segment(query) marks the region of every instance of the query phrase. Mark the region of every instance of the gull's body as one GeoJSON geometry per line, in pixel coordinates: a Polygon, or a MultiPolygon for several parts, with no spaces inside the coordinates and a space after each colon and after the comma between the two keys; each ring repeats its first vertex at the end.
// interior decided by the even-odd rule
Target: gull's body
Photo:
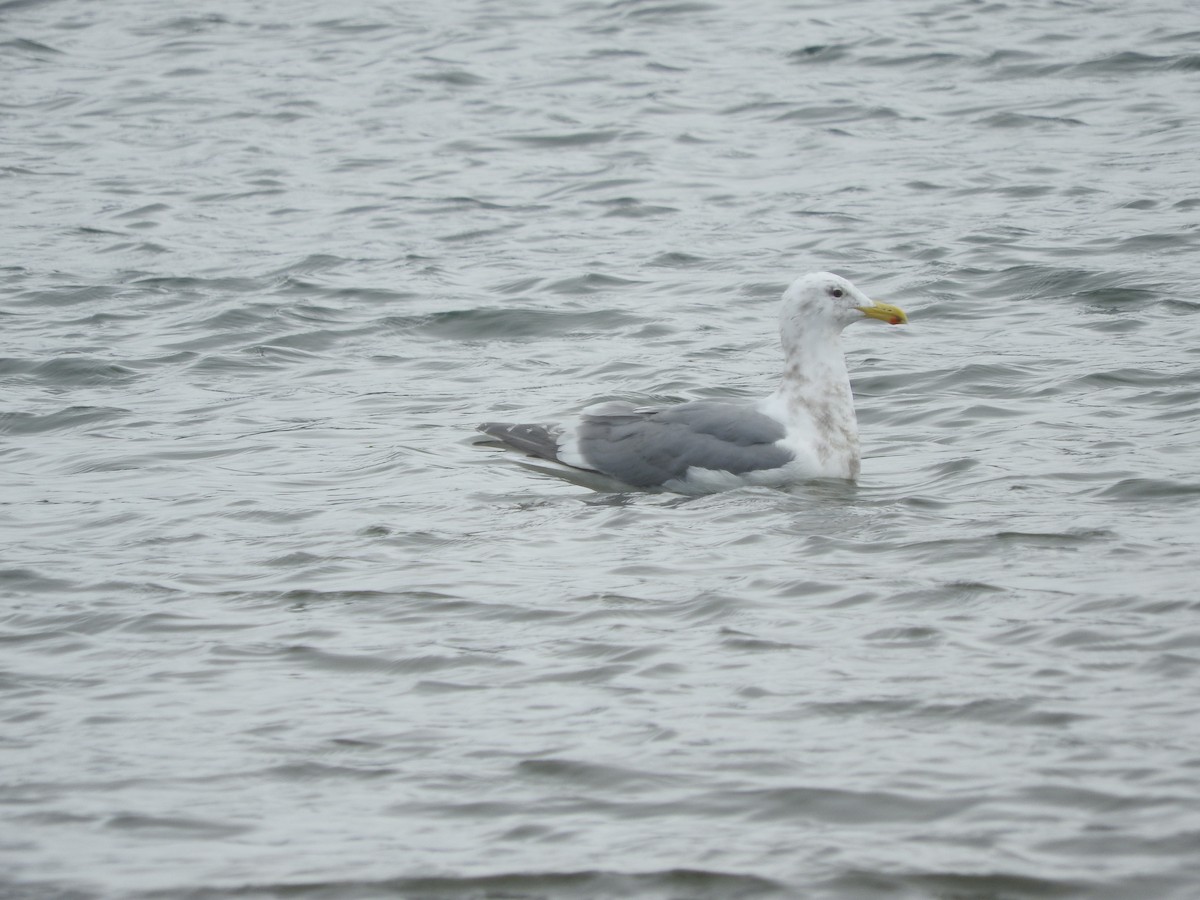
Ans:
{"type": "Polygon", "coordinates": [[[900,308],[871,301],[843,277],[817,272],[797,279],[783,295],[780,324],[785,363],[781,384],[773,394],[757,402],[696,401],[663,407],[641,407],[619,402],[603,403],[583,410],[576,419],[556,426],[486,422],[479,429],[504,445],[552,464],[555,472],[580,483],[608,489],[636,489],[701,494],[747,485],[780,487],[815,478],[856,479],[860,471],[860,454],[856,417],[840,336],[843,327],[864,317],[899,324],[908,320],[900,308]]]}

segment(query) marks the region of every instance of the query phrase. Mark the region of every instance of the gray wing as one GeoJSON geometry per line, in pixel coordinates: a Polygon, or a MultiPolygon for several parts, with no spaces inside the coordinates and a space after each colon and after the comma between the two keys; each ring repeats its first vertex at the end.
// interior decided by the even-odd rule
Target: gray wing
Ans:
{"type": "Polygon", "coordinates": [[[739,474],[784,466],[793,458],[792,453],[776,444],[786,433],[782,424],[750,407],[715,401],[697,401],[659,409],[616,409],[614,404],[592,414],[584,414],[574,436],[579,454],[591,468],[635,487],[654,487],[685,476],[690,466],[739,474]]]}
{"type": "Polygon", "coordinates": [[[477,426],[477,430],[486,434],[505,445],[533,456],[557,462],[558,438],[562,429],[549,426],[533,424],[491,423],[484,423],[477,426]]]}

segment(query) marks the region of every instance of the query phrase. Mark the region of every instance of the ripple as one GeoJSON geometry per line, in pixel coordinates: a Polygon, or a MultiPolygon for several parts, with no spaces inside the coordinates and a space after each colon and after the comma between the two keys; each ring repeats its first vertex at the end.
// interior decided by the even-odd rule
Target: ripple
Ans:
{"type": "Polygon", "coordinates": [[[73,406],[45,414],[23,413],[0,413],[0,434],[23,435],[40,434],[77,429],[98,423],[106,423],[123,419],[131,414],[129,410],[110,407],[77,407],[73,406]]]}
{"type": "MultiPolygon", "coordinates": [[[[315,900],[366,900],[384,893],[402,896],[411,895],[434,899],[495,896],[584,898],[646,896],[686,896],[700,900],[739,900],[745,898],[785,896],[782,885],[757,876],[696,869],[668,869],[641,873],[627,873],[587,870],[574,872],[532,871],[474,877],[431,877],[392,879],[381,881],[346,881],[280,885],[258,884],[242,890],[199,889],[172,894],[187,900],[216,900],[246,895],[245,889],[263,896],[285,895],[315,900]]],[[[152,892],[144,895],[149,900],[167,895],[152,892]]]]}
{"type": "MultiPolygon", "coordinates": [[[[642,319],[614,310],[584,311],[569,311],[529,309],[467,309],[409,317],[389,317],[383,321],[387,327],[403,332],[419,334],[441,340],[525,341],[552,335],[583,333],[638,324],[642,319]]],[[[575,293],[579,291],[565,290],[559,285],[560,292],[575,293]]]]}
{"type": "Polygon", "coordinates": [[[142,837],[151,837],[169,840],[181,837],[196,838],[209,840],[226,839],[250,832],[250,827],[235,827],[227,824],[186,817],[156,817],[133,814],[124,814],[111,817],[105,822],[103,827],[116,830],[133,832],[142,837]]]}

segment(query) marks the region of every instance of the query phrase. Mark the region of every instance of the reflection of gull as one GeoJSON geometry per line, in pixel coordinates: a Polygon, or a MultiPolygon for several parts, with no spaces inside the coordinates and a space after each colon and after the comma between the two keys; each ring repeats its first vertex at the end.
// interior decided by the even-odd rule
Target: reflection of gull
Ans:
{"type": "Polygon", "coordinates": [[[781,486],[817,477],[856,479],[860,467],[858,432],[849,379],[839,337],[844,326],[867,317],[899,325],[908,319],[900,308],[872,301],[845,279],[825,272],[798,278],[783,295],[781,330],[786,369],[777,392],[758,402],[693,401],[665,407],[638,407],[622,402],[603,403],[585,409],[575,420],[559,425],[485,423],[478,428],[504,446],[554,464],[553,472],[576,482],[599,488],[661,490],[697,495],[747,485],[781,486]]]}

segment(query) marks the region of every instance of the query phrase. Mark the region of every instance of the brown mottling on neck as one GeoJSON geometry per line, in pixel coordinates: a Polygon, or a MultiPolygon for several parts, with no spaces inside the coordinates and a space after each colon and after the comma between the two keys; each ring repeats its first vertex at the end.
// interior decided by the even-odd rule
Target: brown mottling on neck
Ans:
{"type": "Polygon", "coordinates": [[[797,387],[805,385],[810,380],[804,371],[803,367],[799,361],[793,360],[788,363],[785,369],[784,375],[784,379],[793,385],[797,387]]]}

